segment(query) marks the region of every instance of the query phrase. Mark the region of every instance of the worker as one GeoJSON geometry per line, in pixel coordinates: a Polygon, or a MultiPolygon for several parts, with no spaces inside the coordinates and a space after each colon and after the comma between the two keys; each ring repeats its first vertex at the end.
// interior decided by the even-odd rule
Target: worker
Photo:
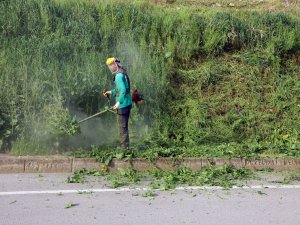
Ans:
{"type": "Polygon", "coordinates": [[[113,80],[115,85],[115,88],[109,91],[104,90],[103,93],[104,96],[110,96],[116,97],[116,102],[114,106],[113,105],[113,110],[117,110],[120,140],[121,148],[124,149],[129,149],[129,140],[128,121],[130,116],[130,112],[132,107],[132,100],[130,92],[130,81],[128,75],[126,71],[122,66],[117,58],[111,57],[106,60],[106,63],[113,76],[113,80]]]}

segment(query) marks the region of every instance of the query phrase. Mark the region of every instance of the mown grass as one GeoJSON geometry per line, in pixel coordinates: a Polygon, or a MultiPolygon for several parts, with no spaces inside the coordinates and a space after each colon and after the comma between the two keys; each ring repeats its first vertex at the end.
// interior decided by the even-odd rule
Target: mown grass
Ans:
{"type": "Polygon", "coordinates": [[[173,171],[167,171],[155,170],[149,171],[142,173],[135,170],[131,168],[127,169],[120,169],[115,173],[109,173],[105,172],[99,175],[99,172],[91,171],[91,172],[84,169],[74,172],[74,175],[68,177],[67,180],[68,183],[83,183],[86,176],[103,176],[108,180],[113,188],[116,188],[133,184],[138,184],[139,182],[150,178],[151,180],[150,186],[154,189],[170,190],[175,188],[180,185],[195,186],[202,186],[206,185],[211,186],[220,186],[226,188],[230,188],[234,185],[239,181],[251,178],[255,175],[248,169],[241,168],[241,169],[234,168],[233,166],[225,164],[224,166],[217,167],[215,168],[205,167],[197,171],[193,171],[186,167],[181,167],[173,171]]]}
{"type": "MultiPolygon", "coordinates": [[[[297,15],[283,12],[229,11],[169,7],[165,8],[142,1],[113,3],[100,1],[39,1],[35,0],[23,1],[12,1],[0,2],[1,16],[1,50],[0,54],[1,84],[0,99],[1,103],[0,122],[1,141],[2,149],[10,149],[17,154],[48,153],[80,147],[80,143],[74,146],[70,145],[75,139],[62,135],[62,131],[67,134],[73,132],[72,115],[68,114],[77,111],[89,115],[102,109],[108,103],[101,96],[102,89],[111,87],[111,77],[104,63],[107,56],[117,55],[128,69],[132,82],[132,87],[142,89],[147,104],[141,109],[133,108],[130,127],[135,135],[132,140],[137,142],[137,149],[164,148],[168,149],[177,148],[187,151],[215,152],[211,149],[231,151],[259,153],[270,152],[274,154],[299,155],[299,81],[300,20],[297,15]]],[[[111,124],[116,122],[112,114],[105,114],[99,125],[104,132],[88,140],[91,146],[107,139],[106,133],[113,137],[117,135],[111,124]]]]}

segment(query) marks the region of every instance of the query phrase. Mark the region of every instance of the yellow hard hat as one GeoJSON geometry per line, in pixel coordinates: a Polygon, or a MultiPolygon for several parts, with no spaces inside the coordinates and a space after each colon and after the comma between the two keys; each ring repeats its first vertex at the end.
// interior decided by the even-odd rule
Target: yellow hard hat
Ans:
{"type": "Polygon", "coordinates": [[[109,65],[114,62],[120,63],[121,62],[117,59],[119,58],[113,57],[109,57],[111,58],[107,58],[106,63],[108,65],[109,65]]]}
{"type": "Polygon", "coordinates": [[[109,65],[117,60],[113,57],[109,57],[111,58],[107,58],[106,63],[108,65],[109,65]]]}

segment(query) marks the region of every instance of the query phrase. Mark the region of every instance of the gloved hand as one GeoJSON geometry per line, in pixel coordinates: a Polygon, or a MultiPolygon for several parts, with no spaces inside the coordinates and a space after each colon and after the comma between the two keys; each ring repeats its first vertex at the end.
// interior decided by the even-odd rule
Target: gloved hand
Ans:
{"type": "Polygon", "coordinates": [[[118,102],[113,106],[113,110],[115,110],[119,109],[120,105],[120,102],[118,102]]]}
{"type": "Polygon", "coordinates": [[[103,92],[103,96],[105,97],[109,97],[111,95],[111,91],[106,91],[106,89],[104,89],[103,92]]]}

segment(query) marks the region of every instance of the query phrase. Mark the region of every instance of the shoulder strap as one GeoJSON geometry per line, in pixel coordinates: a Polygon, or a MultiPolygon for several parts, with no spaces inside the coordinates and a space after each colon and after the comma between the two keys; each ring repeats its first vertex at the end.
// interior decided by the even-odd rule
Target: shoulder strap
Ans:
{"type": "Polygon", "coordinates": [[[126,94],[130,93],[131,85],[130,84],[130,80],[126,70],[122,69],[122,71],[121,71],[123,75],[123,82],[125,83],[127,79],[128,88],[126,88],[126,94]]]}

